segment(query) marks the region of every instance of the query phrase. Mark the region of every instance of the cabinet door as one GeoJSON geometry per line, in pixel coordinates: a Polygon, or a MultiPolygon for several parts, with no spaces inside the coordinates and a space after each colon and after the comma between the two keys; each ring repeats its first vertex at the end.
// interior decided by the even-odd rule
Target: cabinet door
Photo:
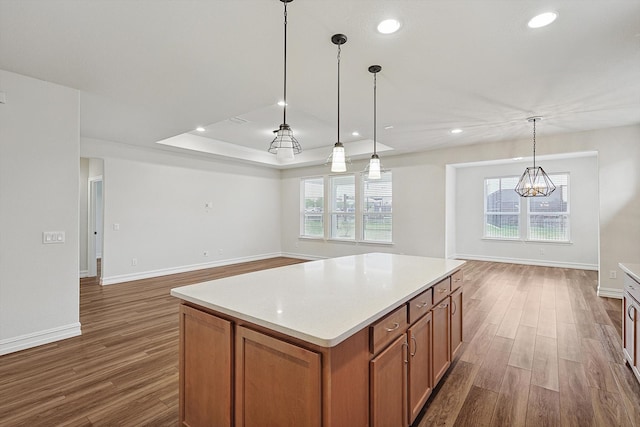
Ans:
{"type": "Polygon", "coordinates": [[[193,308],[181,305],[180,312],[180,421],[182,425],[195,427],[204,426],[231,426],[232,416],[232,337],[230,322],[193,308]]]}
{"type": "Polygon", "coordinates": [[[433,385],[435,387],[450,365],[451,361],[450,330],[450,309],[449,298],[447,298],[433,308],[432,312],[433,318],[433,336],[432,369],[434,380],[433,385]]]}
{"type": "Polygon", "coordinates": [[[408,331],[409,360],[408,369],[408,382],[409,420],[412,424],[431,394],[433,385],[431,367],[432,335],[432,313],[430,312],[413,325],[408,331]]]}
{"type": "Polygon", "coordinates": [[[321,425],[321,358],[319,354],[240,326],[236,330],[236,426],[308,426],[312,427],[321,425]]]}
{"type": "Polygon", "coordinates": [[[463,340],[463,288],[459,287],[450,297],[451,309],[451,356],[452,360],[460,348],[463,340]]]}
{"type": "Polygon", "coordinates": [[[629,362],[630,366],[634,367],[636,355],[634,342],[636,332],[634,327],[636,317],[635,308],[633,304],[633,300],[628,293],[625,292],[623,298],[624,302],[623,321],[623,347],[625,359],[629,362]]]}
{"type": "Polygon", "coordinates": [[[407,426],[407,375],[406,366],[407,362],[406,341],[406,335],[404,334],[398,338],[370,362],[370,395],[371,427],[407,426]]]}

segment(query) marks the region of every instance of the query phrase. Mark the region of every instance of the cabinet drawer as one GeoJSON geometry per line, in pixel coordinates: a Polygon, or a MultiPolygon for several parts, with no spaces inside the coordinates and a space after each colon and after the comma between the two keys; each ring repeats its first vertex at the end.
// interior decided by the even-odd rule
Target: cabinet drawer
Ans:
{"type": "Polygon", "coordinates": [[[447,278],[433,286],[433,303],[436,304],[449,295],[451,291],[451,278],[447,276],[447,278]]]}
{"type": "Polygon", "coordinates": [[[451,277],[451,291],[453,291],[457,289],[462,286],[463,282],[463,273],[461,270],[457,270],[451,277]]]}
{"type": "Polygon", "coordinates": [[[405,303],[402,306],[378,321],[370,327],[370,351],[374,354],[378,352],[397,337],[406,332],[407,324],[407,307],[405,303]]]}
{"type": "Polygon", "coordinates": [[[625,275],[625,289],[632,297],[638,301],[640,301],[640,283],[636,282],[633,278],[628,275],[625,275]]]}
{"type": "Polygon", "coordinates": [[[409,324],[413,324],[417,320],[425,314],[429,312],[433,304],[433,288],[429,288],[429,289],[417,296],[410,300],[408,304],[408,318],[409,324]]]}

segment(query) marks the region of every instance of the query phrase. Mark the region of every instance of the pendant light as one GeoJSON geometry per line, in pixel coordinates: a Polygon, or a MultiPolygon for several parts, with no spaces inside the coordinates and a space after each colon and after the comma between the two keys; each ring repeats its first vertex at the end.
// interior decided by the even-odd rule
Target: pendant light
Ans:
{"type": "Polygon", "coordinates": [[[556,187],[541,166],[536,166],[535,158],[536,150],[536,121],[541,121],[542,117],[537,116],[526,119],[530,122],[533,122],[533,167],[531,168],[527,167],[514,190],[522,197],[538,197],[549,196],[556,188],[556,187]]]}
{"type": "Polygon", "coordinates": [[[293,132],[290,127],[286,122],[286,117],[287,99],[286,95],[287,83],[287,3],[294,0],[280,0],[284,5],[284,90],[283,121],[278,130],[274,131],[276,135],[270,145],[268,151],[273,154],[276,154],[278,161],[285,162],[293,160],[295,154],[299,154],[302,150],[300,145],[293,135],[293,132]]]}
{"type": "Polygon", "coordinates": [[[377,84],[377,73],[381,71],[381,65],[373,65],[368,68],[368,71],[374,75],[374,97],[373,122],[374,126],[373,133],[373,147],[374,149],[368,167],[368,179],[373,180],[377,179],[381,179],[381,166],[379,157],[376,150],[377,146],[376,133],[377,124],[376,119],[376,108],[377,104],[376,100],[377,84]]]}
{"type": "Polygon", "coordinates": [[[344,146],[340,141],[340,68],[341,46],[347,42],[347,37],[343,34],[336,34],[331,37],[331,42],[338,46],[337,63],[338,76],[337,95],[338,93],[337,100],[337,141],[334,145],[332,154],[331,155],[331,172],[346,172],[346,160],[344,146]]]}

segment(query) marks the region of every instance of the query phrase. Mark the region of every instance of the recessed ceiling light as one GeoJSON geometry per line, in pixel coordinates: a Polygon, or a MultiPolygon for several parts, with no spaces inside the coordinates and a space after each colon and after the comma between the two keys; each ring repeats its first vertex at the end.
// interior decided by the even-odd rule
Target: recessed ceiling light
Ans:
{"type": "Polygon", "coordinates": [[[352,136],[360,136],[359,132],[357,131],[353,131],[352,134],[352,136]]]}
{"type": "Polygon", "coordinates": [[[533,17],[528,23],[528,27],[533,28],[540,28],[548,25],[555,21],[558,15],[554,12],[546,12],[533,17]]]}
{"type": "Polygon", "coordinates": [[[384,127],[385,130],[389,130],[394,128],[394,126],[392,125],[388,125],[384,127]]]}
{"type": "Polygon", "coordinates": [[[285,106],[285,102],[281,100],[281,102],[280,100],[277,104],[280,106],[285,106]]]}
{"type": "Polygon", "coordinates": [[[382,33],[383,34],[390,34],[394,33],[399,30],[399,29],[401,25],[399,21],[395,19],[387,19],[380,22],[377,27],[378,32],[382,33]]]}
{"type": "Polygon", "coordinates": [[[449,132],[453,134],[458,134],[463,132],[463,130],[458,128],[454,129],[453,129],[449,132]]]}
{"type": "Polygon", "coordinates": [[[200,132],[204,132],[205,130],[206,129],[202,127],[198,127],[197,126],[196,131],[200,132]]]}

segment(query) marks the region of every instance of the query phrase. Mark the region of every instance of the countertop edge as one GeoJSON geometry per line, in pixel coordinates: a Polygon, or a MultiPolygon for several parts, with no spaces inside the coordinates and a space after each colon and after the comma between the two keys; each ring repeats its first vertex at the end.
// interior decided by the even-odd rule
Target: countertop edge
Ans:
{"type": "Polygon", "coordinates": [[[367,326],[371,325],[391,312],[421,293],[432,287],[439,282],[459,270],[467,262],[463,260],[454,260],[459,262],[459,265],[446,271],[435,279],[415,290],[404,297],[394,302],[390,303],[388,307],[371,316],[336,336],[330,337],[322,337],[311,335],[307,333],[280,325],[223,307],[217,305],[207,301],[185,295],[179,292],[177,288],[171,289],[170,295],[194,305],[203,307],[222,314],[255,324],[260,326],[301,340],[324,348],[331,348],[336,346],[367,326]]]}
{"type": "Polygon", "coordinates": [[[628,263],[619,263],[618,265],[622,270],[636,281],[640,283],[640,264],[628,263]]]}

